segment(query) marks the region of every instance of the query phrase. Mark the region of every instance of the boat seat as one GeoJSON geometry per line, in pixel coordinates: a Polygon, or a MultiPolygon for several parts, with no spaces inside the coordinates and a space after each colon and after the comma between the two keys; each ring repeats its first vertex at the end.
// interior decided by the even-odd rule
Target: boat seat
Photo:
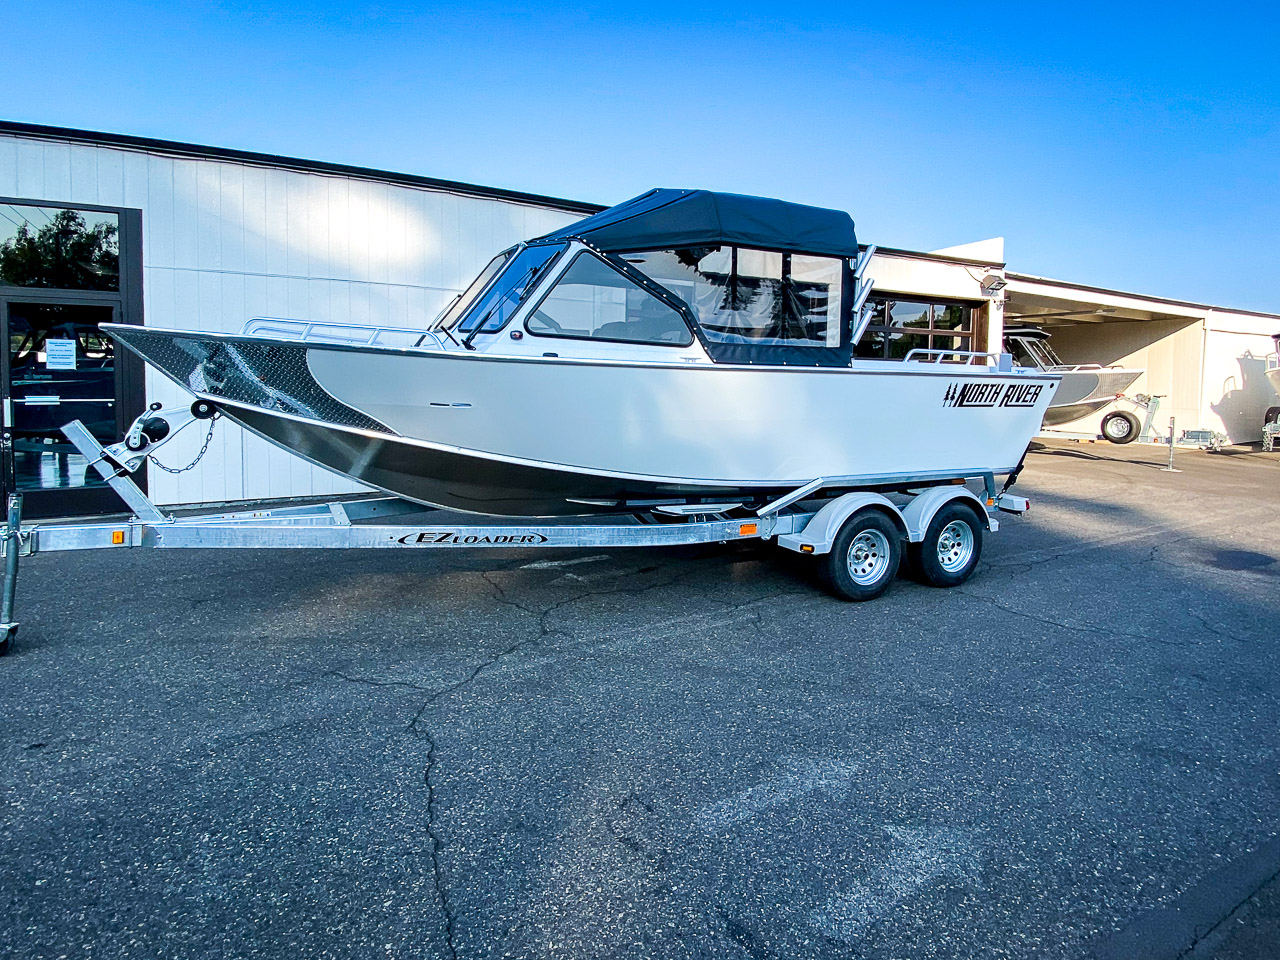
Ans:
{"type": "Polygon", "coordinates": [[[688,336],[688,329],[682,322],[678,328],[673,325],[669,317],[651,317],[620,321],[613,321],[602,325],[593,333],[594,338],[634,342],[668,342],[677,343],[684,342],[688,336]]]}

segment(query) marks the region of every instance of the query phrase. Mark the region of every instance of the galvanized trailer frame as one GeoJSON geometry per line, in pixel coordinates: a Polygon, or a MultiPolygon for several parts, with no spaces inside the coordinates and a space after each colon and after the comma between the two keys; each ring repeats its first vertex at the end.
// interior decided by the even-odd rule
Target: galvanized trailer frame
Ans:
{"type": "MultiPolygon", "coordinates": [[[[514,522],[478,517],[471,523],[423,523],[412,518],[433,512],[431,507],[393,497],[342,498],[313,504],[184,516],[165,513],[129,478],[155,447],[192,421],[188,420],[159,440],[103,447],[78,420],[61,429],[134,513],[129,519],[22,524],[20,494],[11,495],[0,545],[5,561],[0,600],[0,655],[8,651],[17,634],[14,604],[20,557],[70,550],[151,548],[246,549],[407,549],[652,547],[773,539],[783,548],[818,557],[829,553],[848,520],[868,508],[890,519],[905,542],[918,544],[926,538],[931,520],[947,505],[958,500],[967,501],[989,531],[998,529],[995,512],[1024,513],[1028,502],[1007,492],[1017,473],[998,492],[992,472],[969,478],[983,483],[982,498],[960,482],[910,489],[911,478],[896,478],[900,492],[893,499],[879,491],[849,489],[847,478],[819,478],[753,511],[738,503],[656,505],[619,515],[610,523],[598,517],[552,522],[514,522]]],[[[936,484],[936,477],[920,477],[917,482],[936,484]]],[[[137,422],[125,439],[140,435],[137,422]]]]}

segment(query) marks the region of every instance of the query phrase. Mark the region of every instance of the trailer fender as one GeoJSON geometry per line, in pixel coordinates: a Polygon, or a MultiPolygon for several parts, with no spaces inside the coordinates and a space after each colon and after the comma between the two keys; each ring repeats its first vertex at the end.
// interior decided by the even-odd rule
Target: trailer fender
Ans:
{"type": "Polygon", "coordinates": [[[906,527],[908,541],[915,543],[922,541],[933,517],[947,504],[957,500],[962,500],[970,503],[989,531],[994,531],[998,526],[988,512],[982,500],[966,487],[958,486],[943,486],[930,488],[917,495],[900,511],[906,527]]]}
{"type": "Polygon", "coordinates": [[[868,492],[851,492],[835,499],[820,509],[800,531],[791,534],[779,535],[777,539],[778,545],[792,551],[815,555],[829,553],[836,537],[846,520],[856,512],[866,507],[873,507],[890,517],[903,535],[907,534],[907,527],[897,506],[880,494],[868,492]]]}

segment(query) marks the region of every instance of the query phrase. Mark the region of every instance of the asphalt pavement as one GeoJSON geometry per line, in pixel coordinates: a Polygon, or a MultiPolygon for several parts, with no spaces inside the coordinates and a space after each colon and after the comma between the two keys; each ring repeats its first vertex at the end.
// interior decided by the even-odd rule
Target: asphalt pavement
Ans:
{"type": "Polygon", "coordinates": [[[132,551],[34,556],[21,569],[17,647],[0,662],[0,957],[668,958],[1277,957],[1280,905],[1280,454],[1178,452],[1179,474],[1160,471],[1166,455],[1153,447],[1055,443],[1030,455],[1020,486],[1033,508],[988,537],[980,571],[963,587],[939,591],[902,580],[876,602],[851,606],[822,594],[803,559],[764,546],[574,551],[132,551]]]}

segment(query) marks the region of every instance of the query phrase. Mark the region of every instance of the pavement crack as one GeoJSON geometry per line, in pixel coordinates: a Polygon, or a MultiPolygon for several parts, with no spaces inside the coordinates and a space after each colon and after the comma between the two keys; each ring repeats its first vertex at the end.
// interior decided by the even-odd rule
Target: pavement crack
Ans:
{"type": "MultiPolygon", "coordinates": [[[[538,617],[538,633],[511,644],[474,666],[463,679],[429,692],[409,722],[407,732],[427,743],[427,757],[422,779],[427,790],[427,809],[425,829],[430,842],[433,885],[440,902],[445,926],[446,945],[451,960],[457,960],[458,954],[456,940],[457,914],[450,898],[443,867],[443,853],[446,845],[439,828],[440,815],[435,774],[439,764],[439,745],[434,735],[421,721],[428,710],[446,697],[470,685],[486,670],[503,660],[544,639],[552,633],[548,619],[553,612],[590,594],[585,593],[560,601],[541,610],[536,610],[509,598],[499,584],[487,572],[481,575],[492,586],[499,601],[538,617]]],[[[420,690],[428,689],[411,684],[394,682],[363,681],[385,686],[405,686],[420,690]]]]}
{"type": "Polygon", "coordinates": [[[1173,647],[1184,647],[1188,645],[1178,641],[1164,639],[1146,634],[1103,628],[1079,622],[1073,622],[1035,615],[1003,603],[994,598],[952,587],[954,593],[989,604],[1004,612],[1045,625],[1061,629],[1086,632],[1106,637],[1122,637],[1150,642],[1173,647]]]}
{"type": "Polygon", "coordinates": [[[1240,643],[1248,643],[1249,641],[1244,638],[1240,637],[1229,631],[1220,628],[1214,624],[1205,616],[1193,609],[1189,609],[1188,614],[1203,626],[1207,630],[1212,634],[1218,637],[1240,643]]]}
{"type": "Polygon", "coordinates": [[[1192,956],[1197,947],[1230,919],[1263,890],[1280,879],[1280,869],[1271,874],[1251,889],[1218,920],[1193,939],[1177,956],[1174,960],[1182,960],[1192,956]]]}
{"type": "Polygon", "coordinates": [[[456,942],[456,914],[449,898],[448,887],[444,880],[441,856],[444,845],[437,828],[437,807],[436,790],[432,775],[437,763],[437,743],[430,731],[423,727],[414,730],[414,734],[425,740],[429,749],[423,777],[427,792],[427,816],[425,828],[431,845],[431,858],[433,885],[440,902],[445,925],[445,938],[449,956],[454,960],[458,958],[456,942]]]}
{"type": "Polygon", "coordinates": [[[370,677],[353,676],[336,669],[326,670],[322,676],[336,678],[351,683],[376,687],[395,688],[404,688],[424,692],[430,692],[432,688],[426,687],[406,681],[388,680],[370,677]]]}

